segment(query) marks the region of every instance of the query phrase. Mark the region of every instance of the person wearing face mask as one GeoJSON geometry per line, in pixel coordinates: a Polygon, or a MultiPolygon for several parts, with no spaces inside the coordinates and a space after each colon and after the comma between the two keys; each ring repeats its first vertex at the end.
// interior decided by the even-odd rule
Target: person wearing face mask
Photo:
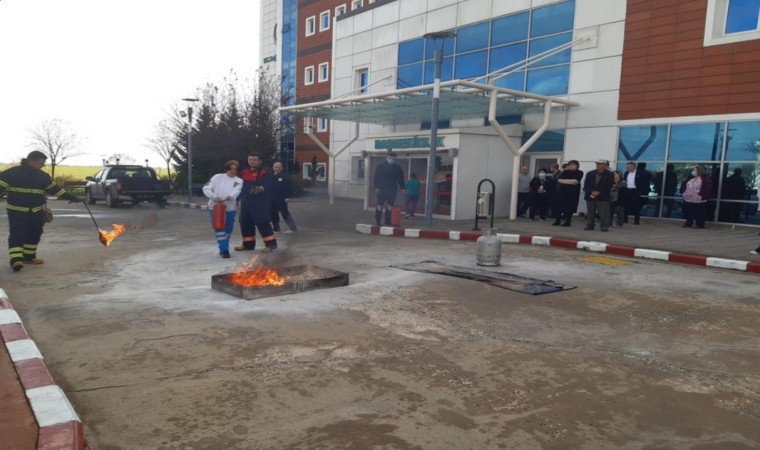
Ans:
{"type": "Polygon", "coordinates": [[[707,207],[707,201],[710,200],[712,191],[712,180],[708,177],[704,175],[703,169],[699,166],[695,166],[691,173],[692,178],[688,179],[682,189],[682,193],[684,212],[684,218],[686,221],[682,227],[685,228],[691,228],[696,222],[696,228],[700,229],[705,228],[705,224],[707,207]]]}
{"type": "Polygon", "coordinates": [[[534,221],[537,211],[541,221],[546,221],[547,210],[552,201],[555,186],[551,176],[549,176],[545,168],[540,168],[537,176],[530,181],[530,206],[529,219],[534,221]]]}
{"type": "Polygon", "coordinates": [[[405,183],[403,171],[400,166],[396,164],[396,155],[393,151],[389,151],[386,157],[386,163],[377,166],[373,179],[373,187],[377,195],[375,217],[376,226],[381,226],[381,219],[383,220],[383,224],[387,226],[391,226],[391,210],[395,203],[397,193],[399,190],[404,191],[405,183]]]}

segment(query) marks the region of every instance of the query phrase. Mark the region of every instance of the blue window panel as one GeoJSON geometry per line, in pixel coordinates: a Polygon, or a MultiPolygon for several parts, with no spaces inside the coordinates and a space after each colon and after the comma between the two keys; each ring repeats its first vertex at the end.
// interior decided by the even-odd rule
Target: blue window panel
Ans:
{"type": "Polygon", "coordinates": [[[425,58],[426,60],[430,59],[431,61],[434,57],[436,46],[443,49],[443,56],[449,56],[453,55],[455,46],[455,42],[456,38],[451,38],[449,39],[426,39],[425,58]]]}
{"type": "Polygon", "coordinates": [[[658,126],[653,125],[649,126],[642,126],[622,127],[620,130],[617,161],[624,163],[628,161],[663,161],[665,158],[665,153],[667,133],[667,126],[663,125],[658,126]]]}
{"type": "MultiPolygon", "coordinates": [[[[572,33],[563,33],[565,34],[556,35],[544,38],[535,39],[530,42],[530,49],[529,56],[532,57],[572,41],[572,33]]],[[[571,58],[571,51],[569,48],[549,57],[536,62],[530,65],[531,68],[540,67],[565,63],[569,63],[571,58]]]]}
{"type": "MultiPolygon", "coordinates": [[[[564,148],[565,134],[564,130],[559,130],[555,131],[546,131],[533,143],[528,152],[532,153],[539,152],[563,152],[564,148]]],[[[522,144],[525,144],[536,132],[523,132],[522,144]]]]}
{"type": "MultiPolygon", "coordinates": [[[[450,121],[446,120],[439,120],[438,123],[438,129],[445,129],[450,128],[450,121]]],[[[421,123],[421,130],[430,130],[432,122],[428,121],[421,123]]]]}
{"type": "Polygon", "coordinates": [[[519,91],[525,91],[525,71],[521,71],[506,76],[499,79],[495,83],[496,86],[519,91]]]}
{"type": "Polygon", "coordinates": [[[397,77],[397,88],[401,88],[419,86],[422,81],[423,64],[420,63],[399,67],[397,77]]]}
{"type": "Polygon", "coordinates": [[[755,121],[749,122],[729,122],[728,127],[728,143],[726,151],[726,161],[743,161],[750,162],[755,165],[758,165],[758,157],[760,157],[760,122],[755,121]]]}
{"type": "Polygon", "coordinates": [[[760,0],[730,0],[729,2],[725,30],[726,34],[750,31],[754,31],[758,29],[758,19],[760,16],[760,0]]]}
{"type": "Polygon", "coordinates": [[[669,158],[670,161],[713,161],[720,160],[721,156],[722,132],[722,123],[704,123],[702,124],[686,124],[672,125],[670,137],[669,158]]]}
{"type": "Polygon", "coordinates": [[[569,76],[570,66],[568,65],[537,69],[528,71],[527,80],[527,91],[533,93],[545,95],[559,95],[566,94],[568,90],[569,76]]]}
{"type": "Polygon", "coordinates": [[[405,42],[399,44],[398,57],[398,66],[422,61],[424,52],[424,39],[421,38],[405,42]]]}
{"type": "Polygon", "coordinates": [[[489,72],[492,72],[525,60],[527,57],[527,43],[526,42],[515,44],[492,48],[490,51],[489,72]]]}
{"type": "Polygon", "coordinates": [[[515,42],[527,40],[528,36],[529,13],[526,12],[518,14],[511,15],[492,21],[491,44],[493,46],[515,42]]]}
{"type": "Polygon", "coordinates": [[[457,29],[456,46],[457,53],[467,52],[482,49],[488,47],[489,33],[489,22],[486,22],[457,29]]]}
{"type": "Polygon", "coordinates": [[[575,0],[565,2],[533,10],[532,14],[531,29],[531,37],[543,36],[573,30],[575,10],[575,0]]]}
{"type": "MultiPolygon", "coordinates": [[[[443,59],[441,71],[441,81],[447,81],[452,79],[453,69],[453,58],[449,57],[443,59]]],[[[424,65],[424,75],[423,84],[430,84],[434,82],[434,71],[435,65],[433,61],[427,61],[424,65]]]]}
{"type": "Polygon", "coordinates": [[[465,79],[486,75],[488,52],[484,50],[484,51],[475,52],[461,55],[457,55],[456,59],[455,76],[456,79],[465,79]]]}

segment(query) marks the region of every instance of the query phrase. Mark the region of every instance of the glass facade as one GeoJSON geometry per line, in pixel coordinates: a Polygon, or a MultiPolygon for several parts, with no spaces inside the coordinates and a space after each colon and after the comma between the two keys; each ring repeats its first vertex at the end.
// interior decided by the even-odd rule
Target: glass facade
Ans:
{"type": "Polygon", "coordinates": [[[729,0],[725,28],[726,34],[754,31],[758,30],[760,15],[760,0],[729,0]]]}
{"type": "MultiPolygon", "coordinates": [[[[563,2],[486,21],[456,29],[457,37],[443,41],[443,51],[442,80],[478,78],[492,72],[572,41],[572,37],[575,9],[575,0],[563,2]]],[[[568,92],[571,53],[568,49],[496,81],[499,86],[546,95],[562,95],[568,92]]],[[[432,40],[420,38],[399,43],[397,81],[397,88],[410,87],[433,83],[434,67],[434,44],[432,40]]]]}
{"type": "MultiPolygon", "coordinates": [[[[296,71],[298,16],[298,0],[283,0],[282,52],[281,71],[282,106],[288,106],[296,104],[296,71]]],[[[280,119],[281,125],[280,148],[280,158],[284,163],[286,170],[291,170],[295,162],[295,116],[291,114],[283,114],[280,119]]]]}
{"type": "Polygon", "coordinates": [[[644,165],[651,175],[651,191],[642,208],[642,215],[651,217],[682,218],[683,212],[681,194],[694,166],[700,165],[711,178],[713,186],[712,201],[708,202],[708,220],[723,222],[760,225],[760,214],[757,210],[758,204],[758,186],[760,182],[760,121],[721,122],[621,127],[617,161],[617,169],[623,171],[628,160],[644,165]]]}

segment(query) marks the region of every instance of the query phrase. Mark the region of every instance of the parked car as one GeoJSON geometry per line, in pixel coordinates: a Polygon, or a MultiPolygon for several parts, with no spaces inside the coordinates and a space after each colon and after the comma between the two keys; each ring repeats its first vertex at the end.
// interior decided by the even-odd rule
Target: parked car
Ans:
{"type": "Polygon", "coordinates": [[[166,197],[172,193],[173,186],[170,181],[158,179],[155,171],[149,167],[134,165],[110,165],[105,167],[92,177],[86,177],[85,196],[88,204],[94,204],[99,200],[103,200],[109,208],[116,207],[118,203],[127,201],[134,205],[144,201],[154,202],[162,207],[167,205],[166,197]]]}

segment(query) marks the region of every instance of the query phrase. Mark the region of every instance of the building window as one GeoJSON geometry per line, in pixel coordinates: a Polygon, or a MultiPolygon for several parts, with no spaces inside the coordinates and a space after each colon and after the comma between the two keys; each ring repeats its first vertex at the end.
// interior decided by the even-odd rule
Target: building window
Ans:
{"type": "Polygon", "coordinates": [[[705,46],[719,45],[760,39],[760,0],[708,0],[704,42],[705,46]]]}
{"type": "Polygon", "coordinates": [[[304,84],[306,85],[310,85],[314,83],[314,66],[309,66],[304,69],[304,84]]]}
{"type": "Polygon", "coordinates": [[[351,10],[355,10],[363,6],[363,0],[352,0],[351,5],[351,10]]]}
{"type": "Polygon", "coordinates": [[[318,118],[317,121],[317,132],[326,132],[328,129],[328,120],[324,118],[318,118]]]}
{"type": "Polygon", "coordinates": [[[368,86],[369,88],[369,73],[368,69],[362,69],[356,71],[355,77],[356,83],[355,81],[356,90],[359,91],[359,94],[367,94],[369,91],[368,86]]]}
{"type": "Polygon", "coordinates": [[[311,16],[306,19],[305,24],[305,35],[308,36],[315,34],[316,30],[315,16],[311,16]]]}
{"type": "Polygon", "coordinates": [[[335,16],[337,19],[337,17],[346,13],[346,6],[344,3],[343,5],[337,6],[335,9],[335,16]]]}
{"type": "Polygon", "coordinates": [[[324,63],[319,64],[318,69],[318,82],[324,82],[329,80],[329,63],[326,62],[324,63]]]}
{"type": "Polygon", "coordinates": [[[324,31],[329,30],[330,26],[330,11],[325,11],[321,13],[320,14],[320,31],[324,31]]]}

